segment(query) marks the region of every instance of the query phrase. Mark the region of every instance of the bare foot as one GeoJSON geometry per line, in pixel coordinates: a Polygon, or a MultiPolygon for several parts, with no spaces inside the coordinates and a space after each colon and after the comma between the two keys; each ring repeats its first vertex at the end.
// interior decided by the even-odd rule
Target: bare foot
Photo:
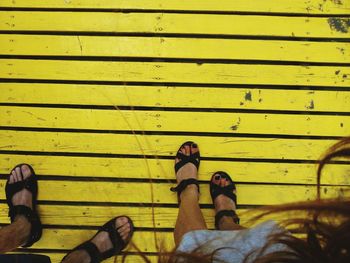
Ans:
{"type": "MultiPolygon", "coordinates": [[[[233,200],[232,200],[228,197],[222,194],[220,194],[215,198],[214,203],[216,213],[223,210],[236,210],[236,206],[233,200]]],[[[213,177],[212,182],[217,185],[223,187],[230,185],[232,183],[226,178],[222,178],[220,174],[215,174],[213,177]]],[[[234,190],[233,193],[236,194],[236,190],[234,190]]]]}

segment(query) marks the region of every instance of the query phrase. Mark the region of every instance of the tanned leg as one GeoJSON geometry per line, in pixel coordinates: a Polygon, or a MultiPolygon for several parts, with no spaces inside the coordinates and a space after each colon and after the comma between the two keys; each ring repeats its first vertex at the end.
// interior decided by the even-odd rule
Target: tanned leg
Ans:
{"type": "MultiPolygon", "coordinates": [[[[176,246],[178,246],[184,234],[190,231],[197,230],[207,229],[206,222],[205,224],[204,218],[199,206],[199,195],[198,190],[196,185],[188,185],[182,192],[180,196],[180,200],[181,200],[177,219],[174,232],[174,237],[176,246]]],[[[193,178],[197,179],[197,175],[198,171],[195,165],[191,163],[188,163],[181,167],[178,171],[176,175],[178,184],[185,179],[193,178]]],[[[192,146],[187,145],[183,146],[180,150],[183,154],[188,156],[199,151],[199,150],[196,144],[192,144],[192,146]]],[[[175,163],[179,162],[180,160],[176,158],[175,163]]]]}

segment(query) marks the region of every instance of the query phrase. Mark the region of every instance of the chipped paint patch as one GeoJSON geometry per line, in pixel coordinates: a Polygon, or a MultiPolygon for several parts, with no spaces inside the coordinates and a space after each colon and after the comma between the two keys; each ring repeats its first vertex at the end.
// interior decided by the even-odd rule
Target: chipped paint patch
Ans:
{"type": "Polygon", "coordinates": [[[348,33],[349,31],[350,23],[350,19],[348,18],[347,18],[332,17],[328,19],[328,24],[329,22],[330,27],[333,31],[337,31],[343,33],[348,33]]]}
{"type": "Polygon", "coordinates": [[[252,96],[251,91],[247,91],[249,92],[246,92],[245,97],[245,101],[252,101],[252,96]]]}

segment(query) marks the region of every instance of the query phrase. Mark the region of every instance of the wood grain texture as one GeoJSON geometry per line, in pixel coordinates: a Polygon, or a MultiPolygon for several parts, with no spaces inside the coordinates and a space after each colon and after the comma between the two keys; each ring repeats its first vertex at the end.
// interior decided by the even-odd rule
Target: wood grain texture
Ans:
{"type": "MultiPolygon", "coordinates": [[[[34,168],[37,174],[48,179],[53,176],[65,176],[69,181],[72,177],[99,178],[120,178],[153,179],[174,180],[174,160],[139,158],[74,157],[72,156],[45,156],[6,154],[0,154],[0,174],[7,175],[16,164],[25,162],[31,164],[34,168]]],[[[260,162],[248,161],[244,162],[236,161],[216,161],[202,160],[199,172],[199,179],[203,181],[208,181],[215,172],[219,170],[227,171],[237,182],[276,183],[277,184],[281,183],[311,184],[316,184],[316,164],[296,163],[260,162]]],[[[340,185],[350,185],[350,179],[347,175],[350,171],[350,166],[341,164],[331,164],[326,166],[322,176],[321,184],[340,185]]]]}
{"type": "Polygon", "coordinates": [[[167,82],[188,83],[238,84],[291,85],[324,86],[335,86],[350,87],[350,67],[324,66],[258,65],[234,64],[212,64],[182,63],[156,62],[127,62],[95,61],[32,60],[6,59],[0,59],[0,78],[17,79],[75,80],[94,81],[148,82],[161,83],[167,82]]]}
{"type": "Polygon", "coordinates": [[[319,42],[297,41],[255,40],[231,39],[176,38],[172,37],[126,37],[120,36],[116,37],[102,36],[104,37],[92,36],[66,36],[44,35],[15,35],[5,34],[0,36],[0,53],[8,55],[58,56],[72,56],[85,57],[90,56],[113,57],[128,57],[135,58],[139,57],[148,58],[204,59],[247,60],[287,61],[310,62],[347,63],[350,61],[350,44],[339,42],[319,42]]]}
{"type": "Polygon", "coordinates": [[[104,9],[108,8],[113,9],[159,10],[196,11],[209,11],[213,12],[217,11],[238,12],[259,12],[303,14],[347,14],[350,10],[350,4],[346,1],[333,1],[313,0],[309,1],[301,0],[265,1],[245,0],[238,0],[234,1],[226,0],[222,0],[218,2],[211,0],[203,0],[199,2],[195,0],[155,0],[151,1],[143,0],[136,0],[132,1],[122,0],[118,1],[110,0],[72,0],[68,1],[52,0],[35,1],[19,0],[14,1],[10,0],[1,0],[0,7],[52,8],[77,8],[104,9]]]}
{"type": "Polygon", "coordinates": [[[1,139],[0,149],[8,151],[30,151],[54,153],[101,154],[102,156],[112,154],[148,156],[168,156],[173,157],[181,144],[186,141],[192,140],[198,143],[201,148],[201,156],[205,157],[226,158],[249,158],[276,159],[281,160],[285,159],[304,160],[318,160],[323,151],[336,142],[336,140],[302,139],[262,138],[236,137],[196,136],[151,135],[115,134],[76,133],[68,132],[64,133],[56,132],[40,132],[22,131],[0,130],[1,139]]]}
{"type": "Polygon", "coordinates": [[[233,134],[240,133],[253,134],[288,135],[329,136],[347,136],[350,132],[350,116],[338,116],[287,114],[243,113],[187,112],[180,112],[117,110],[72,109],[68,109],[23,107],[12,107],[0,106],[0,126],[17,127],[53,128],[64,129],[82,129],[112,131],[143,131],[176,132],[219,133],[233,134]]]}
{"type": "MultiPolygon", "coordinates": [[[[111,182],[87,181],[65,181],[61,180],[49,181],[44,181],[39,181],[39,185],[40,189],[45,189],[45,191],[39,191],[38,199],[45,201],[68,201],[81,202],[122,203],[149,204],[153,203],[160,204],[177,204],[177,194],[170,192],[170,188],[176,184],[170,183],[159,183],[153,182],[149,183],[139,182],[111,182]]],[[[237,191],[239,194],[239,204],[244,205],[267,205],[278,204],[308,200],[314,200],[316,197],[316,186],[300,185],[270,185],[248,184],[237,184],[237,191]]],[[[323,198],[335,198],[344,196],[348,196],[349,186],[321,186],[323,198]]],[[[209,184],[202,184],[201,187],[203,193],[200,198],[200,204],[213,204],[209,192],[209,184]]],[[[0,180],[0,186],[4,187],[6,182],[5,180],[0,180]]],[[[6,199],[4,191],[0,195],[0,199],[6,199]]]]}
{"type": "MultiPolygon", "coordinates": [[[[45,227],[43,237],[34,247],[51,256],[53,263],[59,263],[65,252],[93,236],[97,228],[111,218],[123,214],[130,215],[137,228],[133,241],[140,251],[150,253],[150,261],[156,263],[159,246],[171,251],[174,247],[172,232],[178,212],[176,195],[168,190],[175,185],[174,156],[179,146],[185,141],[192,140],[198,143],[203,157],[199,171],[202,211],[210,229],[214,227],[214,216],[208,183],[213,173],[219,170],[227,171],[237,183],[239,214],[243,225],[250,226],[249,220],[256,211],[246,207],[310,200],[316,197],[316,163],[323,152],[341,136],[350,135],[350,90],[349,1],[317,0],[289,0],[273,1],[239,0],[235,1],[157,0],[116,1],[112,0],[44,0],[40,1],[2,0],[0,6],[0,107],[0,189],[4,188],[8,174],[17,163],[31,163],[39,177],[39,212],[45,227]]],[[[326,166],[321,182],[321,198],[349,197],[349,166],[339,163],[326,166]]],[[[9,224],[4,191],[0,191],[0,224],[9,224]]],[[[126,262],[141,262],[141,257],[130,255],[126,262]]],[[[292,215],[274,216],[277,222],[292,215]]],[[[135,247],[129,247],[127,251],[136,252],[135,247]]]]}
{"type": "Polygon", "coordinates": [[[296,37],[311,38],[309,37],[340,39],[349,38],[347,22],[348,18],[344,17],[335,18],[319,17],[270,16],[248,15],[185,14],[167,13],[151,13],[91,12],[58,12],[38,11],[34,12],[30,11],[0,11],[0,30],[11,31],[45,31],[88,32],[122,33],[183,34],[189,34],[193,35],[200,34],[210,35],[243,36],[265,36],[296,37]],[[341,21],[344,21],[344,26],[338,26],[341,21]]]}
{"type": "Polygon", "coordinates": [[[0,103],[21,103],[50,104],[79,105],[126,106],[169,107],[199,109],[203,108],[232,109],[275,110],[281,110],[304,111],[309,112],[316,111],[339,112],[348,112],[350,105],[350,91],[324,90],[311,90],[258,89],[253,86],[245,88],[229,87],[225,88],[205,87],[195,87],[187,86],[183,87],[167,86],[139,86],[117,85],[94,85],[72,84],[6,83],[1,83],[0,103]]]}

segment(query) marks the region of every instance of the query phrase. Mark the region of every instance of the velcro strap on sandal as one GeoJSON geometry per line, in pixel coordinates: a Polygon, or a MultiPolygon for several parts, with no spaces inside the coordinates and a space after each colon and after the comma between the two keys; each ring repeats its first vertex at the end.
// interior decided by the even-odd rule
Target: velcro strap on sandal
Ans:
{"type": "Polygon", "coordinates": [[[216,229],[219,229],[219,223],[221,219],[223,216],[227,216],[232,218],[234,223],[237,224],[241,223],[240,222],[240,220],[238,216],[234,210],[220,210],[215,216],[215,225],[216,229]]]}
{"type": "Polygon", "coordinates": [[[200,192],[199,189],[199,185],[197,179],[191,178],[183,180],[175,187],[172,187],[169,189],[173,192],[177,192],[179,195],[188,185],[195,184],[197,186],[198,190],[198,192],[200,192]]]}
{"type": "Polygon", "coordinates": [[[90,263],[100,263],[101,261],[101,255],[96,245],[90,241],[87,241],[75,248],[74,251],[79,250],[84,250],[89,254],[90,258],[90,263]]]}
{"type": "Polygon", "coordinates": [[[216,197],[222,194],[228,197],[232,200],[233,200],[236,205],[237,205],[237,197],[235,193],[232,192],[237,189],[236,188],[232,183],[231,185],[230,185],[223,187],[216,185],[212,185],[213,190],[212,190],[211,194],[213,202],[216,198],[216,197]]]}
{"type": "Polygon", "coordinates": [[[178,153],[176,156],[176,157],[181,160],[179,162],[175,164],[175,172],[177,173],[179,169],[185,165],[185,164],[190,163],[194,164],[198,170],[200,163],[200,155],[199,151],[188,156],[181,153],[178,153]]]}
{"type": "Polygon", "coordinates": [[[18,215],[22,215],[26,217],[31,225],[31,230],[30,235],[27,241],[23,246],[24,247],[29,247],[32,245],[41,238],[42,232],[42,226],[39,218],[36,212],[37,211],[34,211],[30,208],[26,206],[22,205],[18,205],[10,207],[9,212],[9,217],[11,218],[11,222],[13,222],[18,215]]]}

